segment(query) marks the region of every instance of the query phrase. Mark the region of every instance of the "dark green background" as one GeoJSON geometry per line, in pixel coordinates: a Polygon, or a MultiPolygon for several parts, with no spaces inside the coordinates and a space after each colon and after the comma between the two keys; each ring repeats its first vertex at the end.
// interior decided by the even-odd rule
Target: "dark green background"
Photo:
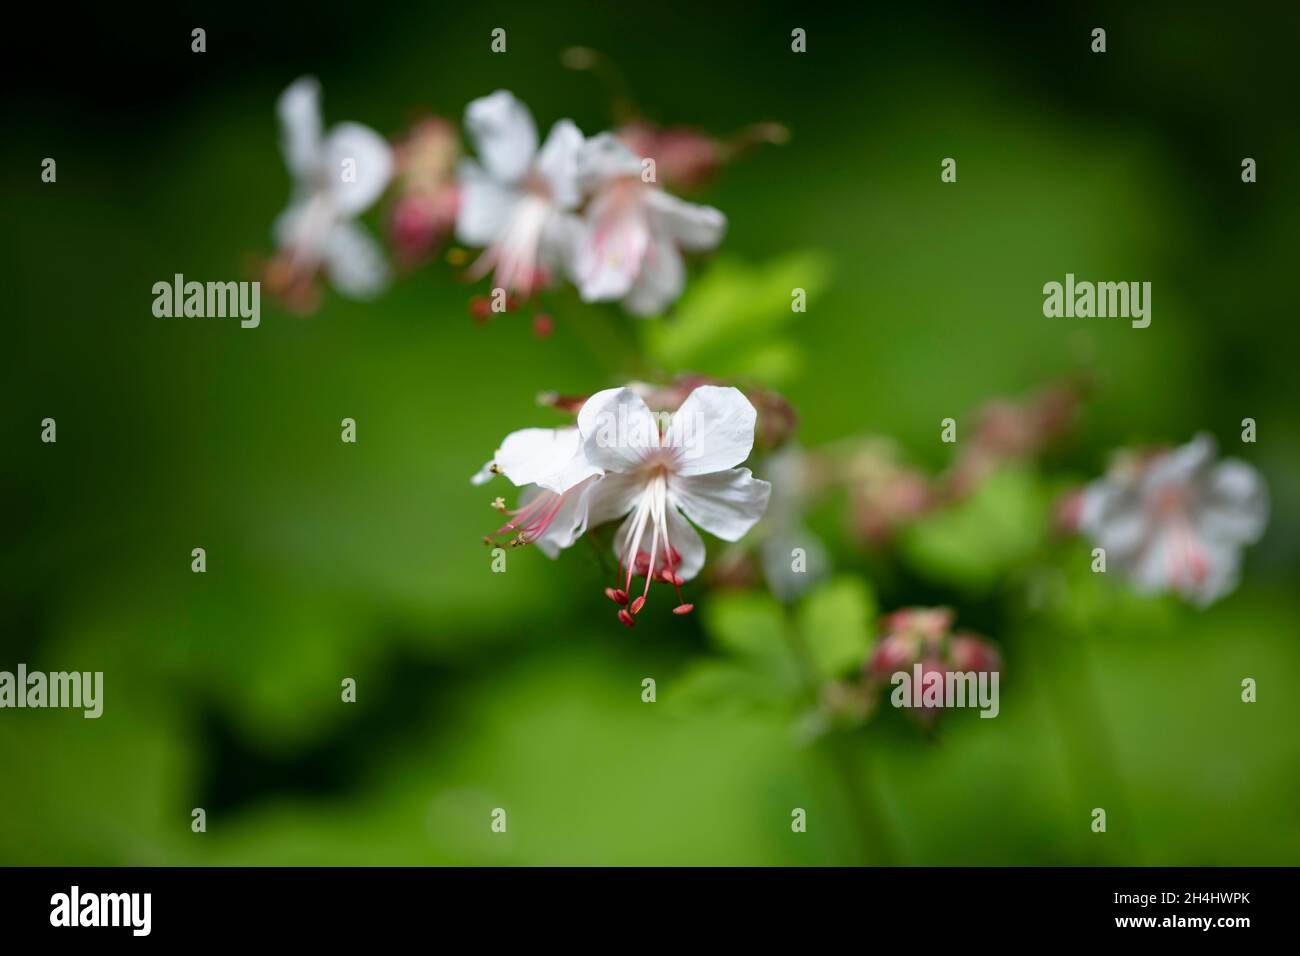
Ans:
{"type": "MultiPolygon", "coordinates": [[[[1294,5],[1107,4],[1093,12],[1019,13],[958,3],[900,11],[815,11],[805,4],[227,5],[186,13],[34,11],[46,22],[11,34],[13,77],[4,115],[3,551],[0,668],[105,670],[105,716],[96,722],[66,711],[0,711],[0,862],[29,864],[854,863],[882,859],[854,836],[855,792],[866,792],[898,860],[910,863],[1294,864],[1300,860],[1300,685],[1295,307],[1300,139],[1294,5]],[[651,118],[725,132],[768,118],[789,125],[793,141],[749,156],[696,196],[728,213],[724,257],[756,268],[798,253],[828,274],[782,340],[790,360],[774,378],[799,409],[807,446],[864,432],[894,435],[917,463],[945,465],[937,422],[1086,366],[1100,385],[1051,480],[1087,479],[1124,443],[1181,442],[1205,428],[1264,472],[1274,499],[1269,535],[1248,553],[1243,588],[1205,613],[1172,602],[1124,600],[1077,579],[1070,628],[1016,615],[1006,593],[881,569],[844,541],[833,510],[818,517],[844,573],[873,578],[879,609],[939,599],[1000,643],[1007,659],[999,720],[955,720],[936,743],[904,721],[879,721],[850,737],[834,763],[793,741],[786,713],[674,702],[675,678],[713,654],[699,616],[677,619],[660,600],[633,633],[616,626],[590,554],[511,553],[508,574],[492,575],[480,538],[494,516],[467,480],[509,429],[560,420],[532,403],[538,390],[580,393],[615,384],[638,363],[634,320],[556,299],[557,334],[537,342],[517,315],[476,328],[465,309],[469,291],[441,264],[402,280],[375,305],[328,298],[316,316],[292,318],[264,301],[262,325],[153,318],[151,286],[161,279],[246,279],[289,195],[272,104],[298,74],[321,77],[327,123],[352,118],[394,136],[424,109],[457,118],[470,99],[506,87],[530,104],[542,126],[569,115],[589,134],[609,125],[608,99],[591,77],[561,68],[559,51],[576,43],[609,53],[651,118]],[[1083,278],[1153,282],[1153,324],[1043,318],[1041,285],[1070,271],[1083,278]],[[1258,445],[1236,442],[1244,416],[1258,419],[1258,445]],[[489,810],[509,810],[509,834],[489,834],[489,810]],[[208,54],[189,53],[190,27],[208,29],[208,54]],[[1091,27],[1108,28],[1109,53],[1089,53],[1091,27]],[[1109,833],[1088,831],[1092,807],[1108,807],[1109,833]],[[341,677],[358,679],[358,704],[339,703],[341,677]],[[191,547],[207,548],[208,574],[189,573],[191,547]],[[343,416],[360,423],[355,447],[337,439],[343,416]],[[958,184],[940,185],[939,161],[957,158],[958,184]],[[1259,161],[1259,183],[1240,183],[1241,157],[1259,161]],[[659,703],[640,703],[642,677],[658,679],[659,703]],[[1239,703],[1244,676],[1259,681],[1259,703],[1239,703]],[[807,834],[789,832],[794,806],[810,811],[807,834]],[[488,52],[495,26],[508,29],[508,54],[488,52]],[[805,56],[788,50],[793,26],[809,31],[805,56]],[[207,809],[208,833],[190,833],[190,808],[207,809]],[[58,159],[58,184],[38,180],[43,157],[58,159]],[[45,416],[58,419],[58,444],[38,441],[45,416]]],[[[699,372],[727,375],[743,331],[699,372]]]]}

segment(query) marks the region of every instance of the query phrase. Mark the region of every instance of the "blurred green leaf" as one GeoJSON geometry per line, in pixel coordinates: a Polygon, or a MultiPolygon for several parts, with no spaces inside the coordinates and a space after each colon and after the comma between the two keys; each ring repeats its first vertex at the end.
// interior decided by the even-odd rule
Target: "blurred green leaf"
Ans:
{"type": "Polygon", "coordinates": [[[802,354],[797,345],[781,336],[792,322],[803,314],[792,311],[792,289],[802,289],[809,300],[827,287],[830,274],[829,262],[823,253],[804,251],[753,266],[731,259],[718,259],[688,288],[671,317],[663,321],[639,324],[646,351],[655,362],[673,371],[706,371],[720,377],[747,377],[773,386],[790,380],[803,366],[802,354]]]}
{"type": "Polygon", "coordinates": [[[771,670],[726,660],[705,660],[688,665],[680,676],[664,689],[663,700],[665,704],[689,709],[704,708],[721,713],[732,713],[754,709],[769,709],[788,700],[788,689],[771,670]]]}
{"type": "Polygon", "coordinates": [[[800,693],[802,673],[787,631],[786,611],[776,599],[766,592],[731,592],[714,596],[705,607],[703,618],[705,630],[714,645],[742,660],[749,669],[759,671],[778,682],[774,687],[785,696],[800,693]]]}
{"type": "Polygon", "coordinates": [[[1046,531],[1048,508],[1046,496],[1035,473],[1026,467],[1008,466],[990,475],[969,498],[920,522],[903,532],[900,543],[906,559],[928,577],[975,592],[984,592],[1014,565],[1029,557],[1038,546],[1046,531]]]}
{"type": "Polygon", "coordinates": [[[842,575],[822,585],[807,596],[799,607],[799,626],[813,664],[823,679],[831,679],[842,676],[862,665],[871,644],[871,622],[876,613],[875,599],[871,589],[863,579],[842,575]]]}
{"type": "Polygon", "coordinates": [[[715,596],[704,608],[703,620],[705,629],[713,643],[721,649],[731,653],[753,658],[779,658],[790,653],[784,634],[783,611],[780,604],[768,594],[757,592],[732,592],[715,596]]]}

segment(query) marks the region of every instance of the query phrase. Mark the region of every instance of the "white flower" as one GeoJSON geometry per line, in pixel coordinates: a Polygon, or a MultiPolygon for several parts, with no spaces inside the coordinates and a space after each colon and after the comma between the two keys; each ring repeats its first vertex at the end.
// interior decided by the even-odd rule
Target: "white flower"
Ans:
{"type": "Polygon", "coordinates": [[[764,468],[772,480],[773,492],[766,517],[760,530],[763,534],[760,551],[763,574],[771,591],[781,602],[790,603],[826,578],[830,565],[829,556],[820,538],[809,529],[804,519],[808,465],[804,451],[796,446],[789,445],[765,459],[764,468]],[[797,571],[793,568],[793,553],[796,548],[803,550],[804,567],[797,571]]]}
{"type": "Polygon", "coordinates": [[[1119,567],[1144,594],[1172,590],[1202,607],[1231,592],[1237,584],[1242,548],[1260,539],[1268,517],[1268,492],[1259,473],[1249,464],[1232,458],[1216,462],[1213,437],[1203,433],[1184,446],[1143,459],[1123,461],[1084,490],[1079,522],[1080,529],[1105,551],[1108,564],[1119,567]]]}
{"type": "Polygon", "coordinates": [[[584,138],[574,123],[566,119],[556,123],[539,151],[536,125],[528,109],[508,91],[502,90],[469,103],[465,115],[465,128],[477,151],[479,162],[464,160],[458,167],[461,195],[456,230],[459,242],[487,248],[470,270],[476,279],[493,270],[495,285],[526,296],[547,283],[557,272],[567,272],[579,223],[572,212],[581,202],[576,173],[576,157],[584,138]]]}
{"type": "Polygon", "coordinates": [[[344,295],[364,299],[380,293],[388,281],[388,267],[383,253],[373,238],[353,221],[377,200],[391,177],[393,162],[389,145],[377,132],[359,124],[344,121],[323,135],[320,105],[320,85],[314,78],[304,77],[294,82],[280,97],[277,108],[282,130],[282,148],[295,184],[290,206],[274,223],[275,239],[288,256],[292,275],[310,275],[323,266],[333,286],[344,295]]]}
{"type": "Polygon", "coordinates": [[[701,251],[717,247],[726,228],[726,217],[715,208],[687,203],[642,180],[642,160],[613,134],[603,133],[585,142],[578,156],[578,176],[584,191],[594,195],[586,212],[586,228],[580,236],[574,262],[575,280],[585,301],[620,301],[634,315],[649,316],[662,312],[680,296],[685,286],[685,268],[680,250],[701,251]]]}
{"type": "MultiPolygon", "coordinates": [[[[587,462],[606,471],[588,494],[589,521],[592,526],[627,515],[615,537],[614,549],[619,562],[619,586],[606,592],[619,604],[627,603],[633,574],[646,577],[645,591],[618,615],[630,627],[648,595],[650,584],[657,577],[678,587],[701,571],[706,546],[688,519],[725,541],[738,541],[764,514],[772,486],[753,477],[749,469],[735,467],[748,458],[753,445],[756,410],[738,389],[702,385],[691,392],[664,428],[632,388],[614,388],[594,394],[582,407],[577,418],[587,462]]],[[[694,607],[680,600],[675,613],[687,613],[694,607]]]]}
{"type": "Polygon", "coordinates": [[[509,434],[493,457],[471,480],[476,486],[501,473],[514,484],[522,488],[517,508],[509,511],[501,502],[497,508],[510,517],[503,526],[485,538],[487,542],[509,535],[513,546],[533,543],[552,559],[560,550],[571,546],[586,529],[588,520],[588,493],[601,474],[601,469],[586,461],[577,427],[562,428],[528,428],[509,434]]]}

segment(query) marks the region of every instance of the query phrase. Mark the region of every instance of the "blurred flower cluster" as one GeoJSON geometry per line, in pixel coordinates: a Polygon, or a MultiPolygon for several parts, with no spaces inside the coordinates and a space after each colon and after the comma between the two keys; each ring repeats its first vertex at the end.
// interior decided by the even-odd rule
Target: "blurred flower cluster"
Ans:
{"type": "MultiPolygon", "coordinates": [[[[641,119],[588,137],[568,118],[555,122],[543,140],[529,107],[505,89],[472,101],[465,109],[463,125],[473,156],[465,156],[455,123],[443,117],[426,116],[392,144],[370,128],[349,121],[324,132],[318,81],[306,76],[290,85],[277,102],[284,157],[294,182],[291,204],[272,229],[278,250],[262,271],[268,288],[288,309],[306,314],[320,306],[320,278],[346,297],[365,300],[379,295],[392,280],[387,255],[357,220],[389,190],[394,196],[386,218],[388,238],[398,265],[408,271],[432,261],[450,238],[464,246],[448,250],[448,262],[466,266],[466,279],[489,280],[491,293],[471,299],[470,313],[481,321],[535,302],[537,292],[567,282],[585,302],[616,302],[635,316],[659,316],[676,302],[686,286],[685,254],[714,251],[726,233],[727,217],[716,208],[686,202],[665,190],[664,183],[695,187],[757,142],[783,142],[784,127],[760,123],[730,143],[684,127],[662,130],[641,119]]],[[[532,327],[541,336],[553,330],[552,317],[539,311],[532,327]]]]}
{"type": "MultiPolygon", "coordinates": [[[[511,431],[471,480],[479,486],[503,477],[515,490],[491,502],[502,517],[484,539],[493,548],[532,545],[553,559],[586,538],[610,571],[602,589],[622,625],[634,627],[652,595],[671,589],[678,617],[695,611],[700,589],[713,592],[700,626],[733,658],[696,683],[748,689],[767,702],[801,700],[805,729],[815,734],[872,718],[890,682],[1000,674],[1004,654],[983,636],[953,629],[957,604],[1018,606],[1065,618],[1069,588],[1081,588],[1079,571],[1122,579],[1138,595],[1170,594],[1201,608],[1229,595],[1239,581],[1243,549],[1262,537],[1269,499],[1261,474],[1243,460],[1217,459],[1214,439],[1199,433],[1184,447],[1118,450],[1107,473],[1089,482],[1054,457],[1077,431],[1094,384],[1087,374],[1055,382],[1025,396],[994,398],[951,422],[946,463],[924,466],[891,434],[856,434],[812,446],[800,440],[797,408],[778,388],[798,372],[802,354],[783,329],[827,283],[828,266],[814,253],[752,267],[722,257],[688,284],[687,256],[717,250],[728,226],[722,211],[675,196],[697,189],[757,144],[785,142],[785,127],[761,122],[728,138],[651,122],[633,105],[610,63],[594,51],[575,47],[563,56],[567,66],[601,75],[611,89],[613,129],[588,135],[563,117],[542,134],[529,107],[505,89],[474,100],[464,108],[463,133],[446,117],[424,117],[394,144],[356,122],[323,127],[319,84],[307,77],[292,84],[278,100],[283,152],[295,186],[289,207],[274,223],[277,252],[264,268],[267,285],[289,308],[306,313],[320,305],[322,278],[345,297],[372,299],[392,281],[388,257],[359,218],[389,191],[386,232],[399,269],[410,270],[443,258],[491,290],[469,299],[474,318],[531,307],[538,335],[554,326],[539,297],[558,286],[574,290],[573,309],[607,301],[638,317],[672,316],[636,327],[625,364],[601,370],[617,386],[582,395],[547,393],[538,402],[564,422],[511,431]],[[903,593],[900,581],[937,596],[934,605],[878,613],[876,588],[903,593]],[[704,532],[721,541],[707,569],[704,532]],[[629,366],[658,382],[630,381],[629,366]]],[[[943,704],[921,698],[918,720],[932,730],[943,704]]]]}

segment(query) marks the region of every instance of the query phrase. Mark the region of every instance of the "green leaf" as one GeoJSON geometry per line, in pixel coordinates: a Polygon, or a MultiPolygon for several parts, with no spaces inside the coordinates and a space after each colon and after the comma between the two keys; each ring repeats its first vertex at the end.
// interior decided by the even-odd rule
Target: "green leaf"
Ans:
{"type": "Polygon", "coordinates": [[[876,614],[876,606],[872,590],[864,580],[850,576],[840,576],[822,585],[806,596],[799,609],[799,626],[813,664],[823,679],[831,679],[843,676],[862,666],[871,644],[871,623],[876,614]]]}
{"type": "Polygon", "coordinates": [[[660,322],[641,323],[640,327],[646,352],[657,363],[672,371],[707,371],[714,376],[746,376],[770,385],[780,384],[795,375],[803,365],[802,353],[795,344],[782,336],[789,325],[803,314],[792,311],[792,290],[801,288],[810,299],[827,287],[830,269],[824,254],[802,251],[754,267],[733,259],[718,259],[689,287],[671,316],[660,322]]]}
{"type": "Polygon", "coordinates": [[[783,611],[779,603],[768,594],[759,592],[732,592],[714,596],[703,608],[703,621],[706,632],[717,647],[730,653],[752,658],[768,659],[786,657],[790,652],[784,633],[783,611]]]}
{"type": "Polygon", "coordinates": [[[1032,554],[1046,534],[1048,505],[1037,476],[1025,467],[1006,467],[990,475],[969,498],[919,522],[902,534],[900,543],[906,559],[928,577],[955,585],[976,593],[987,591],[1006,571],[1032,554]]]}
{"type": "Polygon", "coordinates": [[[787,686],[770,670],[728,660],[706,660],[689,664],[680,676],[664,687],[662,699],[668,706],[680,706],[688,709],[703,708],[716,712],[732,713],[756,709],[765,709],[784,704],[790,697],[787,686]]]}
{"type": "Polygon", "coordinates": [[[802,692],[803,682],[801,667],[793,645],[783,606],[771,595],[765,592],[730,592],[713,597],[703,609],[703,622],[705,630],[714,645],[730,654],[746,669],[764,681],[765,694],[783,700],[802,692]]]}

